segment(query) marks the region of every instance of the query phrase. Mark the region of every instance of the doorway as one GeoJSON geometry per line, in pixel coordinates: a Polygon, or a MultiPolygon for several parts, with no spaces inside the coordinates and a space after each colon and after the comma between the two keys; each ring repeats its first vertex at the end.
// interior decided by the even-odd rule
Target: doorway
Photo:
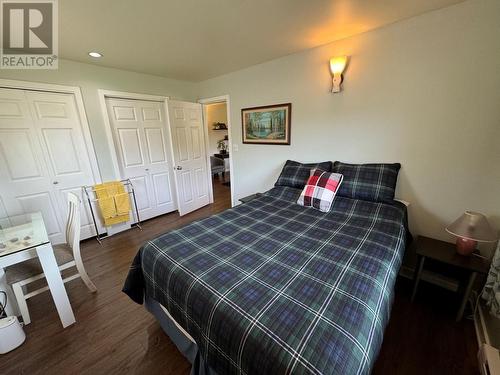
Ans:
{"type": "Polygon", "coordinates": [[[232,202],[233,181],[232,159],[230,133],[229,98],[226,96],[206,99],[199,101],[203,106],[203,114],[204,121],[207,156],[207,162],[210,167],[210,177],[212,189],[211,201],[217,204],[220,203],[232,202]]]}

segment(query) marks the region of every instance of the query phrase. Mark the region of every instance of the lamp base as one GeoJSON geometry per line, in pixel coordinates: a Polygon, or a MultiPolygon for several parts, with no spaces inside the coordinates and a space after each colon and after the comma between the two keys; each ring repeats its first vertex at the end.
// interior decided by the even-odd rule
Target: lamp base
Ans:
{"type": "Polygon", "coordinates": [[[458,254],[466,256],[470,256],[474,251],[475,250],[477,245],[477,241],[459,237],[457,237],[456,244],[456,249],[458,254]]]}

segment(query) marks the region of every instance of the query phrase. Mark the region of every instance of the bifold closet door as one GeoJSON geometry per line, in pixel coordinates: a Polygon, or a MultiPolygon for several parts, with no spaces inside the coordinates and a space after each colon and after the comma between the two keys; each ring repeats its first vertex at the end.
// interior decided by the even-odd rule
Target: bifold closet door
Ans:
{"type": "Polygon", "coordinates": [[[107,111],[112,129],[113,139],[122,178],[129,178],[132,182],[136,192],[139,213],[141,221],[176,210],[176,205],[173,192],[173,173],[170,158],[170,143],[168,139],[168,130],[163,108],[163,103],[146,101],[106,98],[107,111]]]}
{"type": "MultiPolygon", "coordinates": [[[[67,211],[67,192],[73,192],[81,196],[81,186],[95,183],[74,95],[0,88],[0,217],[13,217],[25,213],[41,211],[51,240],[55,244],[65,241],[65,223],[67,211]]],[[[82,204],[82,239],[95,235],[87,206],[82,204]]]]}

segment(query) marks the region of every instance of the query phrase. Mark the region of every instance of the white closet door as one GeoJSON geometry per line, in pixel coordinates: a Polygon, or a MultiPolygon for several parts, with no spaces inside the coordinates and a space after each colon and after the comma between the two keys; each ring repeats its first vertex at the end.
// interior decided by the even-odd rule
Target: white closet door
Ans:
{"type": "MultiPolygon", "coordinates": [[[[81,196],[81,186],[95,184],[74,97],[72,94],[60,94],[9,89],[0,89],[0,198],[6,215],[10,216],[37,211],[41,211],[52,242],[57,243],[65,241],[64,232],[67,208],[66,194],[71,191],[81,196]]],[[[82,204],[82,239],[95,235],[87,206],[82,204]]]]}
{"type": "Polygon", "coordinates": [[[134,185],[140,218],[143,220],[174,211],[176,206],[173,194],[172,172],[169,157],[169,146],[166,123],[163,110],[163,103],[155,102],[107,98],[106,103],[119,163],[122,178],[129,178],[134,185]]]}
{"type": "Polygon", "coordinates": [[[82,202],[81,221],[82,238],[87,238],[95,235],[90,212],[86,201],[86,197],[82,196],[82,186],[96,184],[92,171],[91,164],[83,133],[82,126],[75,101],[75,95],[43,92],[26,91],[26,96],[31,108],[38,135],[41,142],[52,183],[60,208],[64,226],[67,214],[67,193],[72,192],[79,196],[82,202]]]}
{"type": "Polygon", "coordinates": [[[176,179],[176,186],[178,198],[178,208],[181,216],[209,204],[209,183],[207,170],[206,155],[204,136],[201,105],[197,103],[193,103],[180,101],[169,101],[169,115],[172,138],[176,179]]]}

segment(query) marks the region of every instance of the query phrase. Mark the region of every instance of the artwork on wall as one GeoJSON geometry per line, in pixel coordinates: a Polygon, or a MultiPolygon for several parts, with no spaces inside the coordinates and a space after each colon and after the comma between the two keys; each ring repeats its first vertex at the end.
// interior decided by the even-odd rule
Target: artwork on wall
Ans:
{"type": "Polygon", "coordinates": [[[284,104],[280,104],[242,109],[242,129],[243,143],[252,144],[290,145],[291,113],[291,102],[284,104]]]}

